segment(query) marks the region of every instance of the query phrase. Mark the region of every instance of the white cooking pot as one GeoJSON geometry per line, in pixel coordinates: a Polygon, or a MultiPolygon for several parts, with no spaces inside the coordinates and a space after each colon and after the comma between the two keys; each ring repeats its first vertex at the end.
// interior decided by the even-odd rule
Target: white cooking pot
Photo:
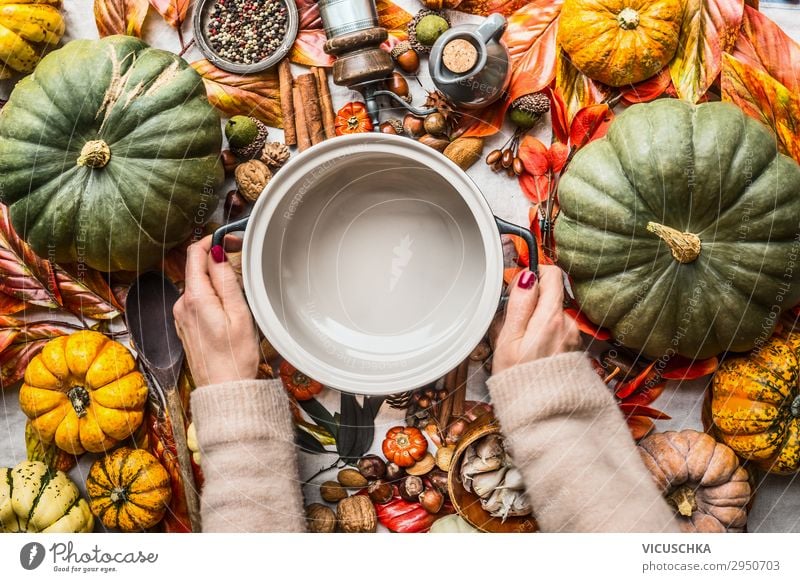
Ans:
{"type": "Polygon", "coordinates": [[[528,244],[535,271],[537,253],[531,231],[496,218],[476,185],[452,161],[434,150],[411,139],[378,133],[364,133],[328,140],[292,158],[268,184],[249,217],[216,230],[213,245],[220,246],[225,233],[245,229],[242,268],[246,295],[258,326],[277,351],[300,370],[324,384],[342,391],[363,394],[391,394],[427,385],[457,366],[478,344],[491,323],[502,295],[503,253],[498,231],[523,237],[528,244]]]}

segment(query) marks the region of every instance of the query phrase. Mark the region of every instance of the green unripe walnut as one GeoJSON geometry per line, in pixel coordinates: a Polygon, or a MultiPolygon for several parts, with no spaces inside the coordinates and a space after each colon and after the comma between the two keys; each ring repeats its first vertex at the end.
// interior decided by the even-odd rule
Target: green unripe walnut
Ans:
{"type": "Polygon", "coordinates": [[[530,129],[536,125],[541,116],[541,115],[521,110],[522,109],[511,108],[508,115],[510,121],[517,126],[523,129],[530,129]]]}
{"type": "Polygon", "coordinates": [[[434,14],[430,14],[423,17],[416,26],[415,32],[417,41],[426,46],[431,46],[443,33],[450,28],[446,20],[440,16],[434,14]]]}
{"type": "Polygon", "coordinates": [[[225,129],[225,133],[229,143],[232,148],[245,148],[254,142],[259,134],[259,128],[255,120],[246,116],[239,115],[231,118],[227,123],[225,129]]]}

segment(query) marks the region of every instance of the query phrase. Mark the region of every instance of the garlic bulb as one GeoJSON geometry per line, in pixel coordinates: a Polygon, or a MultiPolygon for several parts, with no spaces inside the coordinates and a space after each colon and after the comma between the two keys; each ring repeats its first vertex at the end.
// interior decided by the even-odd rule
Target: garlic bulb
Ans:
{"type": "Polygon", "coordinates": [[[485,437],[467,447],[460,468],[460,475],[463,486],[469,492],[474,492],[480,499],[483,509],[491,515],[505,521],[508,516],[523,516],[532,514],[532,508],[525,492],[522,476],[519,470],[513,466],[513,461],[505,449],[503,438],[496,433],[485,437]]]}

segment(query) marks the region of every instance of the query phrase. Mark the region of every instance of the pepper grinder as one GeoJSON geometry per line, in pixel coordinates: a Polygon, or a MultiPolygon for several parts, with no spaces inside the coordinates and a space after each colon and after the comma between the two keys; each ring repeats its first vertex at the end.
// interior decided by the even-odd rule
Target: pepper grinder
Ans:
{"type": "Polygon", "coordinates": [[[433,113],[436,109],[422,109],[411,106],[395,93],[381,88],[383,83],[393,72],[394,64],[389,54],[380,48],[381,44],[388,39],[388,31],[380,26],[376,6],[374,0],[320,0],[318,4],[327,40],[324,46],[325,52],[337,57],[333,66],[333,77],[334,83],[362,93],[374,128],[378,130],[380,122],[380,108],[377,103],[377,97],[386,96],[416,115],[423,116],[433,113]]]}

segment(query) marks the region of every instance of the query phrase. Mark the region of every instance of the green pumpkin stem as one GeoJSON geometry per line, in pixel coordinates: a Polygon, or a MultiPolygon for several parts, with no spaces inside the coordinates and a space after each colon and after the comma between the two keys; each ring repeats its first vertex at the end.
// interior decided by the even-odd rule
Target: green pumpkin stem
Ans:
{"type": "Polygon", "coordinates": [[[69,400],[79,418],[85,417],[90,401],[90,397],[88,391],[82,386],[74,386],[67,394],[69,400]]]}
{"type": "Polygon", "coordinates": [[[648,222],[647,227],[647,231],[655,234],[667,243],[673,256],[679,263],[686,264],[695,261],[699,256],[701,249],[701,242],[699,237],[693,233],[681,232],[673,228],[654,222],[648,222]]]}
{"type": "Polygon", "coordinates": [[[111,155],[110,149],[106,142],[102,140],[93,140],[87,142],[82,149],[81,153],[77,161],[77,165],[98,169],[105,167],[109,162],[111,155]]]}
{"type": "Polygon", "coordinates": [[[695,491],[687,485],[683,485],[668,496],[667,501],[676,508],[676,509],[683,517],[691,517],[692,514],[697,508],[695,491]]]}

